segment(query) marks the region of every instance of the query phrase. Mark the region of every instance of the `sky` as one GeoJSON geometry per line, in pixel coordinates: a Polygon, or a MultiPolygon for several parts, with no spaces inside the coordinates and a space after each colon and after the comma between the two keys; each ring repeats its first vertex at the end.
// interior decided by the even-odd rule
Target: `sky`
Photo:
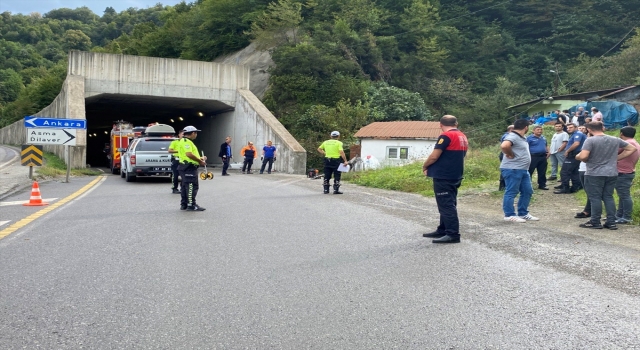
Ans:
{"type": "MultiPolygon", "coordinates": [[[[155,5],[159,3],[172,6],[183,0],[0,0],[0,13],[8,11],[14,14],[21,13],[27,15],[33,12],[37,12],[44,14],[54,9],[63,8],[69,8],[73,9],[84,6],[89,8],[98,15],[102,17],[105,8],[110,6],[114,8],[118,13],[132,7],[144,9],[155,5]]],[[[188,3],[193,1],[184,1],[188,3]]]]}

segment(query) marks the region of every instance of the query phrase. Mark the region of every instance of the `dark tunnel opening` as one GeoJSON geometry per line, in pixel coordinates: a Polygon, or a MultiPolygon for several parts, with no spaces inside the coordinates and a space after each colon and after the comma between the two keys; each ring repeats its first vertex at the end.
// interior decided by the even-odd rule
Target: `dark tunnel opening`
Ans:
{"type": "Polygon", "coordinates": [[[104,151],[105,147],[110,141],[110,133],[114,123],[120,119],[131,123],[135,126],[145,126],[156,122],[173,126],[176,132],[188,125],[193,125],[200,128],[210,116],[233,110],[233,107],[219,101],[198,99],[161,97],[134,95],[103,94],[85,98],[85,105],[87,124],[87,164],[93,167],[107,167],[107,158],[104,151]]]}

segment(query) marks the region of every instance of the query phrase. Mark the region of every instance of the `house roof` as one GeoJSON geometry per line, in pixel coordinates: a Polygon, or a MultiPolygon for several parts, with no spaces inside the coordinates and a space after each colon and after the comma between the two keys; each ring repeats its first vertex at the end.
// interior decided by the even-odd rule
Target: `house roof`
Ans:
{"type": "Polygon", "coordinates": [[[601,97],[612,95],[636,86],[630,86],[628,87],[619,87],[602,90],[593,91],[577,93],[574,94],[560,95],[534,99],[523,103],[507,107],[506,110],[511,109],[530,104],[538,102],[545,99],[558,100],[585,100],[597,99],[601,97]]]}
{"type": "Polygon", "coordinates": [[[622,92],[635,88],[640,87],[640,85],[633,85],[615,91],[604,95],[602,95],[596,98],[591,99],[594,100],[598,100],[603,98],[610,97],[622,92]]]}
{"type": "Polygon", "coordinates": [[[375,122],[361,128],[354,136],[361,139],[363,138],[386,139],[394,139],[398,138],[403,139],[437,139],[441,133],[440,124],[439,122],[427,121],[395,121],[393,122],[375,122]]]}

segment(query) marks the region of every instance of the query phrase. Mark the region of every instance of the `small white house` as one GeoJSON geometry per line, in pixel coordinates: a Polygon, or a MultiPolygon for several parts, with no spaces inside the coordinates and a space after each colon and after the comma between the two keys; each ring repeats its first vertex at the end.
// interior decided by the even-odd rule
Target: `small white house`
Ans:
{"type": "Polygon", "coordinates": [[[437,139],[441,133],[439,122],[425,121],[395,121],[393,122],[374,122],[360,129],[354,136],[359,139],[361,148],[360,155],[363,160],[369,157],[377,158],[383,166],[388,165],[399,165],[427,158],[434,148],[437,139]]]}

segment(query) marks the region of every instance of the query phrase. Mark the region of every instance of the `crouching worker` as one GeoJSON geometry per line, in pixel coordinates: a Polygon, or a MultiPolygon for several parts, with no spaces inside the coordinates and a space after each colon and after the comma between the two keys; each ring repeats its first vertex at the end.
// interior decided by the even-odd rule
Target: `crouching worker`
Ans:
{"type": "Polygon", "coordinates": [[[197,148],[193,141],[197,136],[197,132],[201,131],[192,126],[186,126],[183,131],[183,137],[179,149],[179,158],[181,162],[178,168],[182,180],[181,189],[181,210],[194,211],[203,211],[206,209],[196,204],[196,196],[199,188],[198,175],[197,171],[198,167],[206,165],[206,157],[199,157],[199,153],[197,148]]]}

